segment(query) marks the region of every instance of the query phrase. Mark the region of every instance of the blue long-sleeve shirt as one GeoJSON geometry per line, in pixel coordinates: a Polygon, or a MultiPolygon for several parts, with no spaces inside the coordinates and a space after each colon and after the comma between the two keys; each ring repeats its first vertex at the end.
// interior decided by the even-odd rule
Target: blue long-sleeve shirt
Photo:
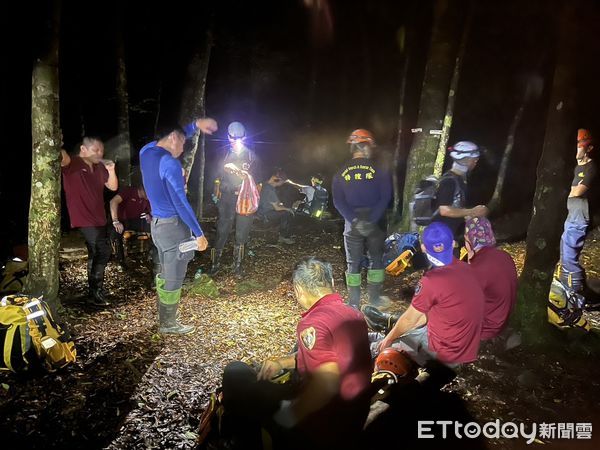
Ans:
{"type": "MultiPolygon", "coordinates": [[[[140,164],[145,190],[150,203],[153,217],[164,218],[179,217],[191,230],[195,237],[203,236],[203,232],[191,207],[186,197],[182,166],[178,159],[174,158],[167,150],[157,145],[157,140],[145,145],[140,152],[140,164]]],[[[194,122],[184,128],[186,138],[191,137],[197,130],[194,122]]]]}
{"type": "Polygon", "coordinates": [[[357,158],[348,161],[334,177],[332,185],[332,194],[334,205],[347,222],[351,222],[358,217],[357,209],[369,209],[369,222],[377,223],[382,218],[392,197],[392,183],[390,173],[375,166],[372,160],[364,158],[357,158]]]}

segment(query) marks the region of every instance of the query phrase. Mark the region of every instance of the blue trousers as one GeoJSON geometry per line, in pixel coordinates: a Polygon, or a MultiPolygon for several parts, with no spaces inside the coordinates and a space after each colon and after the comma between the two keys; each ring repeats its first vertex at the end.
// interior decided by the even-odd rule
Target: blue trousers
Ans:
{"type": "Polygon", "coordinates": [[[563,268],[569,272],[582,272],[583,268],[579,262],[579,258],[584,245],[585,237],[589,222],[589,211],[587,199],[574,197],[568,199],[567,203],[569,212],[564,225],[564,230],[561,239],[561,244],[560,248],[561,256],[560,260],[563,268]]]}

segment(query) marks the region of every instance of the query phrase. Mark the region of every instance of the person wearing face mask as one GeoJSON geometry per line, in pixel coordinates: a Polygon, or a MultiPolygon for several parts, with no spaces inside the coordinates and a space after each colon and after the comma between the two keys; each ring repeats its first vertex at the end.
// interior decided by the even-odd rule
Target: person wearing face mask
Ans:
{"type": "Polygon", "coordinates": [[[477,165],[480,155],[479,147],[475,143],[468,141],[461,141],[448,148],[452,162],[452,166],[441,178],[436,196],[439,209],[434,217],[434,221],[445,223],[451,230],[458,247],[462,246],[464,238],[465,217],[483,217],[488,215],[488,208],[484,205],[478,205],[472,208],[467,208],[467,176],[477,165]]]}
{"type": "Polygon", "coordinates": [[[192,236],[196,237],[198,250],[203,251],[207,248],[208,242],[186,197],[182,165],[178,159],[183,153],[185,140],[199,131],[209,135],[217,130],[217,122],[210,118],[202,118],[188,125],[183,129],[178,126],[166,127],[157,140],[147,144],[140,150],[140,164],[144,186],[151,208],[151,230],[153,241],[158,251],[161,271],[156,278],[156,287],[158,295],[159,330],[161,333],[186,334],[194,331],[194,327],[180,324],[177,319],[177,311],[181,296],[181,290],[189,262],[195,252],[179,252],[178,245],[192,236]]]}
{"type": "Polygon", "coordinates": [[[364,129],[357,129],[352,132],[347,140],[352,156],[334,176],[332,184],[333,203],[345,220],[344,238],[347,266],[346,279],[348,291],[348,303],[358,309],[361,297],[361,264],[366,250],[369,256],[369,265],[367,275],[367,292],[370,306],[387,307],[390,301],[381,295],[385,273],[383,259],[385,236],[385,212],[392,197],[392,185],[390,172],[372,162],[372,153],[376,143],[371,132],[364,129]]]}
{"type": "Polygon", "coordinates": [[[239,276],[242,272],[242,264],[245,252],[245,246],[249,238],[252,223],[254,219],[254,214],[246,215],[237,214],[236,207],[239,193],[245,176],[250,173],[257,180],[257,159],[255,154],[248,146],[246,130],[243,124],[239,122],[231,122],[228,127],[228,139],[230,144],[228,152],[219,168],[218,199],[216,197],[218,210],[217,231],[215,246],[211,250],[211,267],[210,274],[215,276],[221,269],[220,262],[224,248],[235,220],[235,241],[233,253],[234,261],[234,272],[239,276]]]}
{"type": "Polygon", "coordinates": [[[88,301],[92,306],[109,306],[104,289],[104,274],[106,265],[110,259],[111,251],[106,226],[106,218],[103,193],[105,187],[112,191],[116,191],[118,187],[118,180],[116,175],[114,162],[103,159],[104,153],[104,145],[100,138],[85,136],[81,142],[78,155],[69,155],[65,150],[61,150],[61,168],[66,200],[71,226],[79,229],[85,240],[88,251],[88,257],[87,268],[89,292],[88,301]]]}

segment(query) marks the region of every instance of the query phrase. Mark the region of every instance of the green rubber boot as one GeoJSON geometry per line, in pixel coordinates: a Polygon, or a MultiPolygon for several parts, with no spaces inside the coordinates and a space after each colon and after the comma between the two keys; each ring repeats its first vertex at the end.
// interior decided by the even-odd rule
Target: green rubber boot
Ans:
{"type": "Polygon", "coordinates": [[[164,289],[164,279],[162,286],[157,288],[159,299],[159,332],[165,334],[188,334],[194,332],[196,327],[188,325],[184,325],[178,322],[177,317],[177,312],[181,296],[181,288],[173,291],[168,291],[164,289]]]}

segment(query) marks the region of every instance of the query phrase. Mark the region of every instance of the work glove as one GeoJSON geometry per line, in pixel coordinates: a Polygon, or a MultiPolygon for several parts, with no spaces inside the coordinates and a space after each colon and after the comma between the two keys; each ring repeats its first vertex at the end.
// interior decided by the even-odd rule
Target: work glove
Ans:
{"type": "Polygon", "coordinates": [[[219,198],[216,194],[213,193],[211,196],[212,200],[215,203],[213,204],[218,204],[219,198]]]}

